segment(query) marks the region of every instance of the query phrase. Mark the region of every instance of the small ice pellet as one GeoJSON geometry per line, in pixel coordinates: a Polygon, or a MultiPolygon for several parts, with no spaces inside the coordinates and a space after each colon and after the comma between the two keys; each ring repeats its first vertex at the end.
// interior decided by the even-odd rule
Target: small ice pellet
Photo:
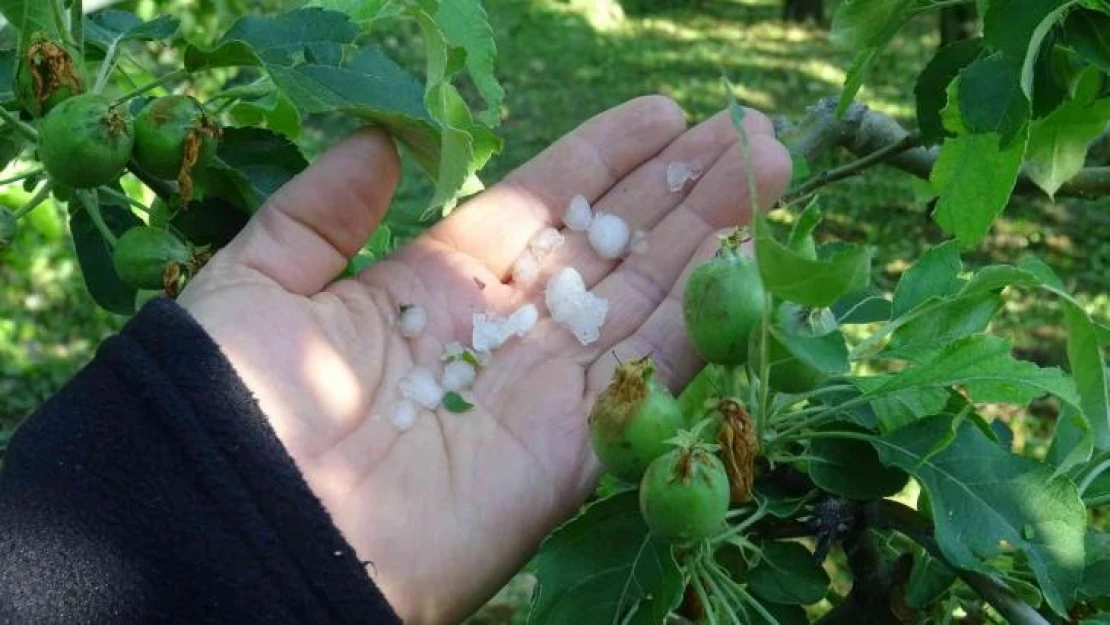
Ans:
{"type": "Polygon", "coordinates": [[[613,259],[621,257],[627,249],[631,236],[631,232],[627,223],[619,216],[603,213],[598,213],[589,228],[588,237],[591,246],[600,258],[613,259]]]}
{"type": "Polygon", "coordinates": [[[642,230],[638,230],[633,233],[629,247],[630,254],[645,254],[648,250],[647,233],[642,230]]]}
{"type": "Polygon", "coordinates": [[[574,295],[585,291],[585,285],[581,275],[573,267],[565,267],[549,279],[545,291],[545,300],[549,311],[553,317],[558,316],[558,310],[574,295]]]}
{"type": "Polygon", "coordinates": [[[504,341],[503,330],[499,320],[483,313],[475,313],[472,318],[473,323],[472,336],[472,343],[475,350],[479,352],[487,352],[500,346],[504,341]]]}
{"type": "Polygon", "coordinates": [[[518,309],[512,313],[506,321],[506,330],[513,335],[522,337],[528,334],[535,326],[538,321],[539,315],[538,311],[535,305],[529,304],[518,309]]]}
{"type": "Polygon", "coordinates": [[[412,428],[416,421],[418,413],[418,407],[412,401],[405,399],[394,405],[390,413],[390,422],[400,431],[406,431],[412,428]]]}
{"type": "Polygon", "coordinates": [[[512,269],[512,278],[513,282],[523,286],[531,285],[538,278],[540,269],[539,262],[533,252],[525,250],[517,259],[514,263],[512,269]]]}
{"type": "Polygon", "coordinates": [[[445,366],[441,384],[444,390],[458,392],[470,388],[474,383],[476,376],[476,369],[469,363],[461,360],[457,360],[449,363],[445,366]]]}
{"type": "Polygon", "coordinates": [[[406,399],[412,400],[429,409],[435,409],[441,403],[444,391],[437,381],[434,374],[427,368],[417,366],[399,381],[399,390],[406,399]]]}
{"type": "Polygon", "coordinates": [[[457,341],[452,341],[445,344],[443,348],[443,353],[442,360],[448,361],[457,359],[461,357],[465,351],[465,349],[461,343],[457,341]]]}
{"type": "Polygon", "coordinates": [[[473,315],[472,343],[475,350],[480,353],[489,352],[500,347],[513,336],[523,336],[531,330],[538,320],[538,311],[534,305],[529,304],[521,307],[506,318],[497,317],[482,313],[477,313],[473,315]]]}
{"type": "Polygon", "coordinates": [[[565,240],[564,235],[554,228],[549,227],[542,230],[533,237],[529,243],[529,249],[537,260],[541,260],[562,246],[565,240]]]}
{"type": "Polygon", "coordinates": [[[669,162],[666,169],[667,185],[670,192],[676,193],[682,190],[688,182],[696,180],[700,177],[700,173],[688,164],[683,162],[669,162]]]}
{"type": "Polygon", "coordinates": [[[564,215],[563,221],[565,226],[572,231],[585,231],[589,228],[593,218],[593,211],[587,199],[581,195],[575,195],[571,200],[564,215]]]}
{"type": "Polygon", "coordinates": [[[424,308],[414,305],[402,306],[400,315],[398,319],[398,326],[403,337],[410,338],[415,338],[421,335],[425,329],[427,324],[427,314],[424,308]]]}
{"type": "Polygon", "coordinates": [[[605,299],[588,292],[582,292],[573,296],[560,307],[560,314],[558,318],[552,316],[556,322],[565,327],[584,345],[597,341],[600,335],[600,329],[604,323],[608,310],[608,303],[605,299]]]}
{"type": "Polygon", "coordinates": [[[556,323],[572,332],[582,344],[587,345],[597,340],[608,311],[608,301],[587,291],[581,276],[575,269],[567,267],[563,269],[549,280],[545,295],[546,303],[553,319],[556,323]]]}

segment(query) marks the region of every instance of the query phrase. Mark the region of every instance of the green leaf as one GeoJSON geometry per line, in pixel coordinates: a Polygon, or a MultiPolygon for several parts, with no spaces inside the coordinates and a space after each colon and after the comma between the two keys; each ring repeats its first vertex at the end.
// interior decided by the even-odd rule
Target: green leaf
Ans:
{"type": "MultiPolygon", "coordinates": [[[[316,8],[306,8],[270,17],[243,17],[214,46],[206,51],[191,45],[185,52],[186,68],[195,70],[213,67],[251,66],[264,68],[274,84],[303,115],[341,112],[383,125],[402,142],[422,168],[437,181],[437,198],[454,195],[501,145],[488,130],[476,138],[462,130],[448,128],[448,137],[438,125],[452,120],[434,120],[425,103],[424,91],[414,78],[379,50],[363,47],[345,58],[338,52],[354,42],[360,30],[345,14],[316,8]]],[[[442,96],[456,118],[463,114],[453,109],[461,102],[442,96]]]]}
{"type": "Polygon", "coordinates": [[[809,625],[810,621],[804,608],[800,606],[779,604],[767,601],[760,601],[762,606],[778,623],[773,623],[764,618],[761,613],[753,609],[745,611],[751,625],[809,625]]]}
{"type": "Polygon", "coordinates": [[[1002,338],[986,335],[973,335],[954,342],[929,361],[891,376],[881,385],[868,391],[865,395],[871,398],[881,397],[893,392],[922,387],[963,387],[975,401],[1006,403],[1024,405],[1034,398],[1047,393],[1054,394],[1067,404],[1077,405],[1078,397],[1071,379],[1055,368],[1041,368],[1030,362],[1014,360],[1010,355],[1010,344],[1002,338]]]}
{"type": "Polygon", "coordinates": [[[870,281],[871,249],[861,246],[850,246],[834,253],[827,259],[815,260],[804,257],[774,239],[764,218],[756,215],[754,222],[755,236],[755,253],[765,289],[786,300],[813,307],[828,307],[843,295],[866,288],[870,281]]]}
{"type": "Polygon", "coordinates": [[[913,552],[914,559],[912,568],[905,587],[905,599],[908,606],[917,609],[922,609],[927,607],[943,596],[956,580],[957,576],[956,571],[941,560],[932,556],[921,547],[914,547],[913,552]]]}
{"type": "Polygon", "coordinates": [[[474,405],[466,400],[457,392],[452,391],[445,394],[442,399],[442,404],[447,411],[454,413],[465,413],[473,409],[474,405]]]}
{"type": "Polygon", "coordinates": [[[10,125],[5,125],[0,130],[0,169],[6,168],[10,163],[21,155],[24,149],[28,144],[27,139],[10,125]]]}
{"type": "Polygon", "coordinates": [[[797,542],[766,542],[762,546],[762,558],[759,564],[748,573],[748,589],[756,596],[769,602],[781,604],[813,604],[824,598],[828,591],[830,581],[826,572],[805,547],[797,542]]]}
{"type": "Polygon", "coordinates": [[[866,442],[849,439],[838,440],[824,439],[815,439],[810,442],[807,454],[809,475],[817,486],[824,490],[843,497],[860,500],[878,499],[896,494],[905,487],[909,476],[902,470],[885,466],[881,463],[873,447],[866,442]]]}
{"type": "Polygon", "coordinates": [[[300,135],[301,127],[300,113],[289,99],[282,94],[275,92],[258,98],[241,100],[232,107],[229,112],[237,125],[265,127],[292,139],[296,139],[300,135]]]}
{"type": "Polygon", "coordinates": [[[642,519],[636,491],[627,491],[588,506],[582,513],[550,534],[544,542],[535,561],[538,584],[528,622],[546,625],[609,625],[616,623],[635,625],[660,625],[681,600],[686,583],[668,545],[652,537],[642,519]]]}
{"type": "Polygon", "coordinates": [[[1062,304],[1064,315],[1064,324],[1068,334],[1067,349],[1068,360],[1079,396],[1079,403],[1092,431],[1095,447],[1101,450],[1110,449],[1110,392],[1104,372],[1104,363],[1102,351],[1098,344],[1095,325],[1084,310],[1070,300],[1064,300],[1062,304]]]}
{"type": "Polygon", "coordinates": [[[902,468],[914,475],[929,493],[937,543],[948,561],[961,568],[987,570],[986,561],[1012,549],[1024,553],[1052,610],[1063,615],[1083,576],[1086,512],[1074,484],[1064,477],[1054,476],[1049,466],[1005,451],[969,422],[959,426],[955,439],[940,452],[932,452],[935,441],[945,438],[953,427],[952,416],[942,415],[923,419],[871,442],[884,463],[902,468]]]}
{"type": "Polygon", "coordinates": [[[269,196],[307,167],[307,162],[296,145],[283,136],[262,128],[228,128],[224,131],[215,161],[200,177],[201,184],[207,193],[222,197],[249,212],[257,211],[269,196]]]}
{"type": "Polygon", "coordinates": [[[848,294],[837,300],[831,308],[840,325],[872,323],[882,321],[887,321],[891,318],[892,305],[890,300],[885,298],[882,292],[872,287],[867,289],[848,294]]]}
{"type": "Polygon", "coordinates": [[[0,0],[0,13],[19,34],[19,50],[22,51],[30,36],[41,31],[55,39],[59,38],[60,31],[57,23],[54,18],[50,4],[45,0],[0,0]]]}
{"type": "Polygon", "coordinates": [[[180,21],[176,18],[164,14],[148,22],[129,12],[111,9],[105,9],[84,17],[85,40],[90,44],[106,49],[114,43],[120,43],[126,41],[151,41],[174,38],[179,31],[180,21]]]}
{"type": "Polygon", "coordinates": [[[818,337],[805,336],[789,332],[778,326],[772,326],[769,331],[779,340],[789,353],[804,363],[820,371],[830,374],[843,374],[850,371],[846,341],[840,330],[818,337]]]}
{"type": "Polygon", "coordinates": [[[906,322],[894,331],[887,347],[875,357],[886,359],[899,359],[919,363],[928,361],[953,341],[960,338],[985,331],[991,321],[1003,306],[1003,299],[995,293],[980,293],[958,297],[929,307],[929,311],[906,322]]]}
{"type": "Polygon", "coordinates": [[[968,66],[982,54],[981,39],[971,39],[954,42],[939,50],[920,73],[915,84],[915,97],[918,127],[923,143],[928,146],[940,144],[948,133],[944,129],[940,113],[948,104],[948,87],[957,77],[962,69],[968,66]]]}
{"type": "Polygon", "coordinates": [[[1092,529],[1087,532],[1085,539],[1085,545],[1086,561],[1082,584],[1079,590],[1079,595],[1088,599],[1094,599],[1110,597],[1110,535],[1092,529]]]}
{"type": "MultiPolygon", "coordinates": [[[[876,425],[881,432],[892,431],[922,417],[940,414],[945,408],[949,394],[944,388],[914,388],[877,397],[870,402],[871,406],[876,418],[876,425]]],[[[865,394],[885,384],[890,376],[853,377],[850,382],[865,394]]]]}
{"type": "Polygon", "coordinates": [[[1045,38],[1052,28],[1076,2],[1075,0],[997,0],[990,5],[983,18],[984,30],[984,43],[989,47],[1002,53],[1009,63],[1020,70],[1020,85],[1026,96],[1032,97],[1033,69],[1045,38]]]}
{"type": "Polygon", "coordinates": [[[847,0],[838,6],[832,22],[831,38],[837,44],[856,51],[852,66],[848,73],[837,114],[842,114],[855,96],[872,61],[879,52],[887,46],[901,28],[916,15],[915,11],[928,4],[922,0],[847,0]]]}
{"type": "Polygon", "coordinates": [[[248,221],[248,214],[230,203],[218,197],[207,197],[190,203],[187,210],[178,210],[169,223],[177,233],[194,245],[201,246],[212,246],[218,249],[230,242],[242,229],[248,221]]]}
{"type": "Polygon", "coordinates": [[[1033,181],[1050,196],[1054,196],[1059,188],[1083,169],[1089,144],[1105,130],[1110,119],[1110,97],[1092,102],[1069,100],[1047,116],[1033,122],[1026,157],[1026,172],[1033,181]]]}
{"type": "Polygon", "coordinates": [[[440,0],[435,20],[451,44],[466,51],[466,66],[472,80],[486,104],[486,110],[477,117],[488,126],[495,126],[500,118],[500,110],[504,95],[504,91],[494,75],[494,67],[497,53],[494,35],[480,0],[440,0]]]}
{"type": "MultiPolygon", "coordinates": [[[[112,246],[101,234],[87,211],[74,202],[70,212],[69,227],[85,284],[94,301],[101,307],[111,312],[123,315],[129,315],[135,312],[137,289],[122,280],[116,272],[113,261],[112,246]]],[[[141,220],[133,214],[129,208],[102,199],[100,206],[100,212],[109,230],[118,237],[133,227],[142,225],[141,220]]]]}
{"type": "Polygon", "coordinates": [[[1065,22],[1063,30],[1063,42],[1077,52],[1089,63],[1104,73],[1110,74],[1110,16],[1099,12],[1088,10],[1076,10],[1071,12],[1065,22]]]}
{"type": "Polygon", "coordinates": [[[318,7],[347,14],[355,21],[360,23],[372,21],[385,13],[393,13],[385,9],[391,4],[395,4],[393,0],[311,0],[306,6],[318,7]]]}
{"type": "Polygon", "coordinates": [[[822,213],[815,198],[806,207],[793,224],[787,242],[787,248],[800,252],[804,249],[810,249],[816,254],[812,233],[822,220],[822,213]]]}
{"type": "Polygon", "coordinates": [[[1084,466],[1092,457],[1094,449],[1094,438],[1089,423],[1079,411],[1070,407],[1065,407],[1057,419],[1055,433],[1046,456],[1046,461],[1057,467],[1056,474],[1072,474],[1074,469],[1084,466]]]}
{"type": "Polygon", "coordinates": [[[460,49],[452,48],[447,35],[429,12],[435,8],[430,6],[424,8],[412,3],[407,8],[408,15],[417,21],[423,34],[427,51],[426,71],[427,77],[424,104],[430,115],[443,129],[441,162],[443,167],[429,208],[443,206],[444,215],[454,208],[457,195],[481,191],[482,185],[476,174],[501,147],[500,140],[487,128],[474,121],[465,102],[449,80],[463,67],[459,60],[460,49]]]}
{"type": "Polygon", "coordinates": [[[960,136],[945,140],[930,179],[940,195],[933,218],[947,232],[954,235],[963,246],[970,246],[980,240],[987,232],[991,223],[1005,207],[1018,178],[1025,150],[1025,140],[1019,139],[1003,150],[1000,146],[1000,138],[996,133],[960,136]]]}
{"type": "Polygon", "coordinates": [[[963,268],[957,243],[953,241],[947,241],[939,245],[931,247],[901,276],[893,294],[892,316],[897,319],[931,298],[944,298],[958,292],[963,283],[959,276],[963,268]]]}
{"type": "Polygon", "coordinates": [[[960,72],[958,99],[961,118],[970,131],[977,134],[995,133],[1000,135],[1002,147],[1010,145],[1027,124],[1031,113],[1030,100],[1022,90],[1018,71],[1001,54],[997,53],[973,62],[960,72]]]}

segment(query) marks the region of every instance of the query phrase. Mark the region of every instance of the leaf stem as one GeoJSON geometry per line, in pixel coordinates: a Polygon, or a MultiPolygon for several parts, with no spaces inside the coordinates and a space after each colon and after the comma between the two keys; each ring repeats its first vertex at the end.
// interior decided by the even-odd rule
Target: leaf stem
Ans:
{"type": "Polygon", "coordinates": [[[48,197],[53,187],[53,183],[47,180],[27,202],[13,213],[14,218],[17,220],[27,215],[45,201],[48,197]]]}
{"type": "Polygon", "coordinates": [[[150,208],[141,202],[127,195],[109,187],[100,187],[98,191],[140,210],[145,213],[149,212],[150,208]]]}
{"type": "Polygon", "coordinates": [[[106,241],[114,248],[117,242],[117,238],[104,221],[98,202],[96,191],[73,191],[80,201],[83,207],[88,213],[94,225],[106,241]]]}
{"type": "Polygon", "coordinates": [[[2,186],[23,180],[42,173],[44,168],[36,168],[13,176],[5,179],[0,179],[0,186],[2,186]]]}
{"type": "MultiPolygon", "coordinates": [[[[92,91],[95,93],[101,93],[105,86],[113,68],[115,67],[119,49],[120,37],[113,39],[106,52],[103,61],[99,67],[97,76],[92,91]]],[[[118,101],[112,105],[117,105],[118,101]]]]}
{"type": "Polygon", "coordinates": [[[1108,469],[1110,469],[1110,458],[1104,460],[1094,467],[1091,471],[1086,474],[1078,486],[1078,492],[1081,497],[1084,493],[1097,478],[1108,469]]]}
{"type": "Polygon", "coordinates": [[[70,9],[70,28],[71,38],[78,53],[83,61],[84,57],[84,13],[83,0],[73,0],[70,9]]]}
{"type": "Polygon", "coordinates": [[[913,132],[896,141],[843,166],[821,172],[794,190],[784,196],[780,201],[780,205],[787,205],[797,203],[808,199],[823,187],[846,178],[854,176],[901,153],[921,145],[921,135],[917,132],[913,132]]]}
{"type": "Polygon", "coordinates": [[[1107,493],[1084,500],[1085,505],[1089,508],[1102,506],[1110,503],[1110,493],[1107,493]]]}
{"type": "Polygon", "coordinates": [[[723,532],[710,540],[710,544],[716,544],[730,538],[743,532],[767,515],[767,511],[766,506],[761,505],[754,513],[743,521],[736,525],[727,529],[723,532]]]}
{"type": "Polygon", "coordinates": [[[59,36],[68,44],[75,45],[75,42],[70,32],[63,6],[63,0],[46,0],[50,5],[54,21],[58,29],[59,36]]]}
{"type": "Polygon", "coordinates": [[[13,127],[18,132],[31,141],[37,141],[39,135],[36,129],[22,121],[15,115],[4,107],[0,106],[0,119],[13,127]]]}
{"type": "Polygon", "coordinates": [[[772,310],[772,298],[765,296],[762,314],[761,326],[759,388],[759,409],[756,421],[756,441],[760,448],[764,447],[764,432],[769,420],[768,410],[770,365],[769,342],[769,326],[771,322],[772,310]]]}
{"type": "Polygon", "coordinates": [[[119,105],[167,83],[187,77],[189,73],[186,69],[182,68],[163,75],[140,87],[132,91],[125,94],[113,102],[113,105],[119,105]]]}
{"type": "MultiPolygon", "coordinates": [[[[716,575],[717,571],[715,563],[702,563],[698,562],[697,568],[712,592],[723,601],[721,602],[726,611],[729,618],[729,623],[742,623],[747,619],[740,619],[733,608],[733,603],[738,597],[729,589],[730,592],[726,592],[722,587],[717,584],[716,575]]],[[[774,625],[778,625],[777,621],[774,621],[774,625]]],[[[742,602],[740,608],[743,610],[742,602]]]]}
{"type": "Polygon", "coordinates": [[[915,14],[922,14],[933,11],[970,4],[975,0],[940,0],[940,1],[921,7],[912,12],[915,14]]]}
{"type": "Polygon", "coordinates": [[[214,95],[205,101],[205,107],[217,101],[227,99],[237,99],[253,97],[261,97],[273,92],[275,88],[267,77],[263,77],[249,84],[230,88],[214,95]]]}
{"type": "Polygon", "coordinates": [[[693,575],[691,575],[691,582],[697,595],[705,610],[710,625],[718,625],[717,619],[713,605],[709,601],[708,595],[701,579],[700,569],[697,563],[694,563],[693,568],[694,568],[693,575]]]}
{"type": "Polygon", "coordinates": [[[772,625],[780,625],[780,623],[769,611],[742,587],[734,583],[735,591],[739,594],[741,599],[762,616],[766,621],[772,625]]]}

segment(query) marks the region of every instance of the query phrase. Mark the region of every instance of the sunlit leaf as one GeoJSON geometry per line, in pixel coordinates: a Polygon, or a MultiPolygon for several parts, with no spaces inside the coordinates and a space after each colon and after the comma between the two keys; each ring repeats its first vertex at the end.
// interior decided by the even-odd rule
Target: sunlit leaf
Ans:
{"type": "Polygon", "coordinates": [[[974,244],[986,234],[992,222],[1005,207],[1018,178],[1025,151],[1026,140],[1018,139],[1005,149],[1000,148],[1000,137],[992,132],[987,134],[966,135],[948,139],[944,142],[930,179],[940,195],[933,218],[947,232],[952,233],[965,247],[974,244]]]}
{"type": "Polygon", "coordinates": [[[546,625],[610,625],[614,623],[633,625],[659,625],[680,601],[684,588],[684,579],[672,555],[670,546],[652,537],[643,521],[636,492],[624,492],[591,505],[583,512],[548,536],[536,557],[536,572],[538,584],[528,622],[546,625]]]}
{"type": "Polygon", "coordinates": [[[937,542],[948,561],[961,568],[989,570],[985,560],[1015,550],[1024,553],[1051,608],[1059,614],[1064,614],[1083,573],[1086,512],[1074,484],[1065,477],[1055,476],[1049,466],[1005,451],[969,422],[958,427],[955,439],[939,452],[932,451],[936,440],[946,437],[952,428],[952,417],[943,415],[923,419],[871,442],[884,463],[904,469],[914,475],[930,495],[937,542]]]}

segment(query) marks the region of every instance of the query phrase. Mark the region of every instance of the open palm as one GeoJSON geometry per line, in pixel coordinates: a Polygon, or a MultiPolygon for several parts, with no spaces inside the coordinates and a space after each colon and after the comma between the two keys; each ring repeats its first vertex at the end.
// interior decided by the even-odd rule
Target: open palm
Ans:
{"type": "MultiPolygon", "coordinates": [[[[218,342],[259,403],[308,482],[398,613],[409,623],[455,622],[494,592],[520,566],[550,529],[570,515],[593,488],[599,470],[588,444],[586,417],[593,399],[605,387],[617,360],[652,353],[666,382],[681,386],[698,367],[682,330],[681,291],[683,271],[713,250],[716,230],[746,221],[749,209],[743,162],[729,119],[723,113],[688,131],[679,108],[666,98],[646,96],[594,118],[398,252],[350,280],[330,282],[371,233],[388,206],[398,175],[397,157],[387,136],[365,130],[337,146],[274,196],[237,239],[215,256],[179,299],[218,342]],[[425,410],[412,429],[400,433],[387,417],[399,398],[398,381],[417,365],[437,371],[446,342],[469,343],[473,312],[507,313],[528,302],[542,306],[544,277],[567,265],[578,269],[591,289],[609,301],[610,310],[599,341],[584,347],[567,331],[544,317],[528,336],[508,342],[481,371],[473,389],[475,408],[463,414],[425,410]],[[511,282],[511,266],[537,231],[555,226],[573,195],[584,194],[599,211],[615,213],[647,233],[647,252],[612,262],[595,256],[582,234],[566,231],[566,244],[543,260],[541,277],[529,287],[511,282]],[[403,304],[418,304],[428,311],[428,329],[414,341],[401,337],[394,319],[403,304]],[[669,162],[687,162],[705,174],[676,193],[668,189],[666,167],[669,162]]],[[[754,112],[746,116],[760,198],[776,199],[789,179],[790,161],[764,116],[754,112]]]]}

